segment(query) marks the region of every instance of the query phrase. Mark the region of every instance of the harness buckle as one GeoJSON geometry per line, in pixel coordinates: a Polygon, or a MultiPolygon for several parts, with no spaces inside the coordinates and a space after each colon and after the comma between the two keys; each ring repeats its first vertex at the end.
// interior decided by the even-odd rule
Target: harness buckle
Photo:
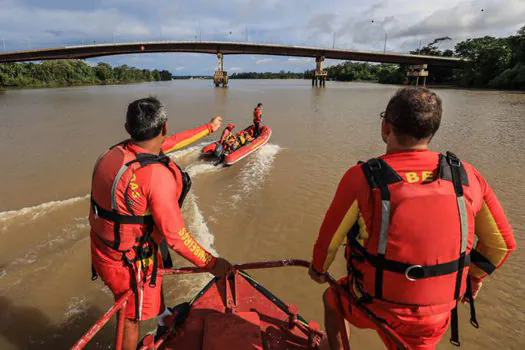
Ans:
{"type": "Polygon", "coordinates": [[[93,205],[94,217],[96,219],[98,219],[99,218],[97,205],[93,205]]]}
{"type": "Polygon", "coordinates": [[[450,166],[457,167],[459,168],[460,166],[460,162],[459,158],[455,155],[449,152],[447,152],[447,160],[450,166]]]}
{"type": "Polygon", "coordinates": [[[376,159],[370,159],[368,163],[370,170],[374,171],[382,169],[381,168],[381,163],[376,159]]]}
{"type": "Polygon", "coordinates": [[[420,279],[415,276],[411,276],[410,273],[415,269],[421,269],[415,271],[421,271],[421,276],[423,276],[423,271],[424,273],[423,266],[421,265],[410,265],[405,271],[405,276],[407,280],[412,281],[418,281],[416,280],[420,279]]]}

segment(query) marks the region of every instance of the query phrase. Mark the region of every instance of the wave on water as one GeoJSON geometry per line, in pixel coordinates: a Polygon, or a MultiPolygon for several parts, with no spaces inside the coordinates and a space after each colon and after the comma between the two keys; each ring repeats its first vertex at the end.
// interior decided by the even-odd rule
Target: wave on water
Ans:
{"type": "Polygon", "coordinates": [[[176,161],[180,161],[184,160],[185,162],[189,163],[197,161],[200,156],[201,150],[204,146],[210,143],[211,142],[202,142],[194,146],[186,148],[176,151],[168,153],[167,155],[171,158],[176,161]]]}
{"type": "Polygon", "coordinates": [[[52,211],[62,207],[74,204],[81,201],[89,199],[89,195],[78,197],[74,197],[69,199],[58,201],[52,201],[40,204],[35,206],[22,208],[20,209],[0,212],[0,223],[2,230],[6,230],[9,222],[22,217],[32,221],[37,219],[47,214],[52,211]]]}
{"type": "Polygon", "coordinates": [[[231,204],[234,206],[247,194],[260,187],[264,182],[272,169],[275,158],[278,152],[282,149],[280,146],[273,144],[267,144],[252,155],[244,166],[240,174],[240,187],[239,191],[231,196],[231,204]]]}

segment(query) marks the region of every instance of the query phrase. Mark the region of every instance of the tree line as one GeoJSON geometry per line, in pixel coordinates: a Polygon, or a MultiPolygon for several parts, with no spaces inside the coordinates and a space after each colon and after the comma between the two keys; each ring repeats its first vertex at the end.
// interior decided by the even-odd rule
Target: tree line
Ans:
{"type": "MultiPolygon", "coordinates": [[[[435,67],[429,67],[430,74],[427,81],[431,84],[450,84],[468,87],[525,90],[525,26],[514,35],[498,38],[489,36],[469,39],[456,44],[454,50],[440,50],[438,47],[441,42],[452,39],[448,37],[438,38],[420,49],[409,52],[415,54],[463,58],[469,62],[464,69],[458,69],[435,67]]],[[[384,65],[364,63],[346,62],[327,68],[329,79],[344,81],[360,80],[367,81],[376,81],[380,83],[403,84],[407,82],[407,72],[409,67],[405,65],[384,65]]],[[[303,73],[305,77],[311,77],[314,71],[310,70],[303,73]]]]}
{"type": "Polygon", "coordinates": [[[113,84],[130,83],[152,81],[163,81],[172,79],[172,74],[166,70],[154,70],[140,69],[126,65],[113,67],[106,63],[99,62],[96,66],[91,66],[80,60],[52,60],[36,64],[34,63],[14,63],[0,64],[0,86],[9,88],[28,87],[51,87],[80,85],[113,84]]]}
{"type": "Polygon", "coordinates": [[[281,70],[281,71],[277,73],[273,72],[262,72],[264,73],[253,72],[233,73],[230,77],[230,79],[301,79],[305,78],[304,73],[299,73],[288,71],[281,70]]]}

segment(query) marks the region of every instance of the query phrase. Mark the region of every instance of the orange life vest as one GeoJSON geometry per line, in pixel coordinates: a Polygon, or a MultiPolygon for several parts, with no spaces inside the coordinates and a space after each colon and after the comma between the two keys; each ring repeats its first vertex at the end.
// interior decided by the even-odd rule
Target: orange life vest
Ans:
{"type": "MultiPolygon", "coordinates": [[[[357,224],[349,231],[346,255],[348,263],[349,281],[360,289],[366,300],[378,299],[399,304],[412,305],[439,305],[456,302],[456,306],[452,311],[452,344],[459,344],[457,309],[457,301],[466,293],[470,293],[470,286],[466,282],[472,253],[472,260],[477,260],[476,253],[473,249],[475,214],[468,200],[465,201],[464,192],[468,190],[468,178],[465,168],[454,154],[448,152],[446,156],[440,155],[437,173],[431,182],[411,183],[405,181],[382,159],[372,159],[362,165],[363,172],[373,193],[374,213],[370,237],[364,247],[358,240],[359,228],[357,224]]],[[[471,306],[471,323],[477,327],[474,305],[472,301],[471,306]]]]}
{"type": "Polygon", "coordinates": [[[394,303],[418,305],[436,305],[449,303],[459,299],[465,292],[468,269],[473,241],[475,213],[462,195],[469,184],[467,174],[458,158],[449,153],[446,157],[440,156],[437,175],[433,181],[426,183],[407,183],[383,159],[372,159],[362,165],[362,169],[373,192],[374,208],[374,217],[370,237],[365,248],[356,240],[356,228],[352,229],[348,236],[350,252],[348,258],[350,271],[358,276],[360,284],[369,296],[394,303]]]}
{"type": "MultiPolygon", "coordinates": [[[[143,215],[134,213],[132,206],[133,194],[128,196],[128,188],[134,189],[132,181],[137,169],[156,163],[166,166],[171,172],[181,191],[178,202],[181,207],[185,197],[191,187],[191,178],[181,168],[162,152],[158,155],[141,153],[135,153],[129,150],[125,146],[128,140],[112,147],[99,157],[94,169],[92,184],[90,222],[92,229],[98,237],[110,251],[121,252],[124,260],[126,257],[126,253],[134,249],[138,259],[144,258],[144,254],[151,254],[152,246],[154,251],[158,246],[152,241],[151,236],[154,226],[152,214],[143,215]]],[[[161,252],[165,263],[165,267],[170,267],[171,263],[165,240],[160,243],[161,252]]]]}

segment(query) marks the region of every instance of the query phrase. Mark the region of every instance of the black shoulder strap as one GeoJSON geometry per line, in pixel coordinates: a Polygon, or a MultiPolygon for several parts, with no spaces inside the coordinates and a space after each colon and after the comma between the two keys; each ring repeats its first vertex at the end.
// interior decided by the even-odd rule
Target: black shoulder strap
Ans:
{"type": "Polygon", "coordinates": [[[168,156],[161,152],[159,155],[150,154],[146,153],[138,153],[137,152],[136,157],[137,158],[130,161],[125,165],[129,165],[135,162],[138,162],[142,168],[143,167],[154,163],[159,163],[164,165],[167,166],[169,165],[170,159],[168,156]]]}
{"type": "Polygon", "coordinates": [[[385,258],[390,220],[390,193],[387,185],[403,181],[399,174],[390,167],[387,162],[380,158],[372,158],[361,166],[365,176],[371,188],[379,188],[381,195],[381,224],[377,250],[377,260],[375,278],[375,298],[382,298],[383,274],[385,262],[385,258]]]}
{"type": "MultiPolygon", "coordinates": [[[[447,152],[446,156],[440,155],[439,172],[439,177],[452,182],[456,196],[456,200],[458,209],[460,224],[460,253],[458,261],[458,266],[454,296],[456,300],[456,306],[451,312],[451,336],[450,341],[452,345],[460,346],[458,319],[458,310],[457,305],[460,298],[461,284],[463,277],[464,266],[466,266],[467,249],[468,239],[468,222],[467,209],[464,197],[464,191],[463,186],[468,186],[468,177],[464,167],[459,158],[451,152],[447,152]]],[[[471,302],[471,323],[478,327],[475,312],[474,304],[471,302]]],[[[471,293],[470,287],[467,285],[467,293],[471,293]]]]}
{"type": "Polygon", "coordinates": [[[450,152],[447,152],[446,155],[440,154],[439,160],[438,173],[438,178],[444,179],[453,182],[452,173],[452,167],[459,169],[458,178],[460,183],[464,186],[469,186],[468,176],[464,166],[456,155],[450,152]]]}
{"type": "Polygon", "coordinates": [[[393,169],[390,166],[386,161],[380,158],[373,158],[362,164],[362,169],[369,184],[373,188],[381,188],[381,185],[387,186],[387,185],[402,181],[404,181],[399,174],[393,169]]]}

